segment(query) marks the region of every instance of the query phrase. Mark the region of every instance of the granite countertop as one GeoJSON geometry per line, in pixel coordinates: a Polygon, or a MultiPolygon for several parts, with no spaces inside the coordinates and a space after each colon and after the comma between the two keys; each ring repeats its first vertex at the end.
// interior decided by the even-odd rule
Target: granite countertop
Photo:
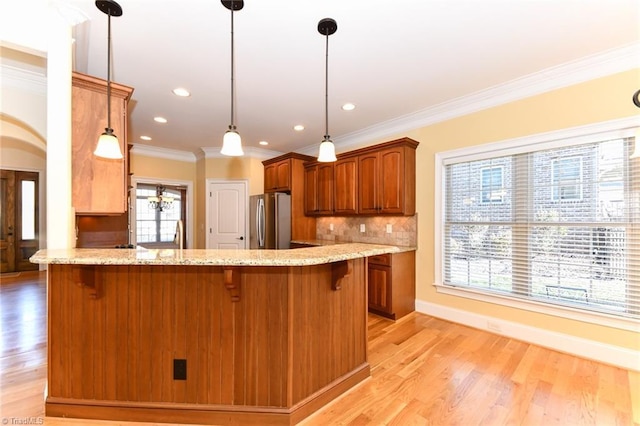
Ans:
{"type": "Polygon", "coordinates": [[[355,243],[342,243],[314,247],[285,250],[227,250],[187,249],[183,250],[165,249],[84,249],[80,248],[72,249],[48,249],[40,250],[30,258],[31,263],[46,264],[111,265],[207,265],[230,266],[296,266],[315,265],[391,253],[415,250],[415,248],[384,245],[355,243]]]}

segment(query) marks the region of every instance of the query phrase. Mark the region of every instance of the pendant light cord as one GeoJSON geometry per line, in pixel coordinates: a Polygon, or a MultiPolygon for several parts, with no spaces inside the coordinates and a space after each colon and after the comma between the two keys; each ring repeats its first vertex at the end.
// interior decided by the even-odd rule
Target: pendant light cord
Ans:
{"type": "Polygon", "coordinates": [[[111,77],[110,79],[111,68],[110,64],[111,58],[111,8],[108,11],[108,31],[107,62],[107,132],[112,132],[111,125],[110,126],[111,110],[110,106],[111,100],[111,77]]]}
{"type": "Polygon", "coordinates": [[[326,37],[326,43],[325,66],[325,135],[324,140],[330,140],[330,136],[328,134],[328,127],[329,129],[328,122],[328,53],[329,39],[329,35],[327,32],[326,37]]]}
{"type": "Polygon", "coordinates": [[[234,21],[233,4],[232,0],[231,11],[231,121],[230,130],[235,130],[234,117],[234,57],[234,21]]]}

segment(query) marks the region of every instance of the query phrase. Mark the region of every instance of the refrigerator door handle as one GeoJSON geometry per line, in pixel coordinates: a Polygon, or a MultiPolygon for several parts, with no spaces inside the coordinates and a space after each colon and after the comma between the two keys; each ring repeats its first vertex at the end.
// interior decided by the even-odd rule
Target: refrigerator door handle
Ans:
{"type": "Polygon", "coordinates": [[[258,202],[258,206],[256,214],[257,216],[256,221],[257,225],[257,229],[258,247],[260,248],[264,248],[265,240],[265,212],[264,199],[259,199],[258,202]]]}

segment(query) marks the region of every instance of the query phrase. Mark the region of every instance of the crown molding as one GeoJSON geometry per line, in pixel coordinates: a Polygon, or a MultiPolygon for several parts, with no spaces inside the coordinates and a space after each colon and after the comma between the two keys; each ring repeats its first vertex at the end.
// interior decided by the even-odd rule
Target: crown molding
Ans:
{"type": "Polygon", "coordinates": [[[45,74],[27,70],[12,66],[3,64],[0,64],[0,79],[3,88],[7,87],[27,91],[38,95],[45,96],[47,95],[47,78],[45,74]]]}
{"type": "Polygon", "coordinates": [[[196,163],[196,155],[191,152],[171,149],[139,144],[133,144],[130,152],[134,154],[144,156],[165,159],[196,163]]]}
{"type": "MultiPolygon", "coordinates": [[[[458,98],[403,116],[373,125],[366,128],[336,137],[334,141],[337,151],[346,152],[350,147],[393,136],[409,131],[529,97],[606,76],[638,68],[640,64],[640,43],[636,42],[625,46],[542,70],[474,93],[467,96],[458,98]]],[[[302,148],[299,152],[311,155],[317,151],[317,144],[302,148]]]]}
{"type": "MultiPolygon", "coordinates": [[[[252,147],[243,147],[244,157],[260,159],[269,159],[283,154],[282,152],[252,147]]],[[[204,154],[204,158],[230,158],[229,156],[221,155],[219,147],[201,147],[201,149],[204,154]]]]}

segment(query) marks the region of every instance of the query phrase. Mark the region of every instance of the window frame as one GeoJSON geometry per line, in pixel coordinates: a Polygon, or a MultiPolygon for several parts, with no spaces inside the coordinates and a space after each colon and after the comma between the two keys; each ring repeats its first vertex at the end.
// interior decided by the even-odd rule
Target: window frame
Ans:
{"type": "Polygon", "coordinates": [[[455,287],[444,284],[444,240],[445,196],[446,192],[445,169],[447,165],[463,162],[481,160],[527,152],[566,147],[586,143],[598,142],[606,139],[625,138],[633,137],[640,126],[640,119],[633,117],[533,135],[514,139],[435,153],[435,188],[434,197],[435,219],[434,224],[435,288],[438,293],[495,304],[521,310],[556,316],[631,331],[640,331],[640,320],[621,317],[601,312],[588,311],[568,306],[551,305],[533,300],[512,297],[507,294],[495,294],[468,287],[455,287]]]}
{"type": "Polygon", "coordinates": [[[551,180],[553,187],[551,193],[551,199],[555,202],[568,202],[581,201],[583,198],[583,166],[584,160],[581,155],[576,155],[569,157],[557,158],[551,160],[551,180]],[[579,159],[578,177],[577,181],[573,183],[563,183],[563,181],[559,179],[556,180],[556,176],[557,164],[559,160],[572,160],[575,159],[579,159]],[[566,187],[577,187],[576,193],[577,197],[566,198],[561,196],[562,189],[566,187]]]}
{"type": "MultiPolygon", "coordinates": [[[[490,204],[503,203],[505,198],[504,189],[504,166],[500,165],[492,166],[487,166],[480,168],[481,203],[486,204],[490,204]],[[495,185],[491,185],[487,188],[484,187],[484,171],[492,171],[494,170],[500,170],[500,183],[499,187],[501,193],[497,194],[498,198],[494,199],[494,194],[495,185]],[[485,191],[488,191],[489,197],[485,200],[485,191]]],[[[492,182],[492,179],[489,180],[492,182]]]]}
{"type": "Polygon", "coordinates": [[[162,226],[164,222],[174,222],[177,220],[183,220],[182,213],[182,208],[184,201],[181,194],[181,190],[175,187],[161,184],[155,184],[139,183],[135,189],[135,195],[134,199],[136,204],[140,200],[147,202],[148,195],[138,195],[138,191],[142,189],[157,191],[158,186],[166,187],[164,193],[173,197],[174,203],[171,207],[172,213],[178,211],[179,219],[163,219],[162,211],[158,209],[154,209],[154,220],[147,219],[141,220],[138,215],[140,213],[136,207],[136,244],[151,246],[160,245],[172,244],[175,239],[162,240],[162,226]],[[155,233],[150,235],[155,235],[155,241],[139,241],[140,234],[137,230],[138,222],[147,222],[155,224],[155,233]]]}

